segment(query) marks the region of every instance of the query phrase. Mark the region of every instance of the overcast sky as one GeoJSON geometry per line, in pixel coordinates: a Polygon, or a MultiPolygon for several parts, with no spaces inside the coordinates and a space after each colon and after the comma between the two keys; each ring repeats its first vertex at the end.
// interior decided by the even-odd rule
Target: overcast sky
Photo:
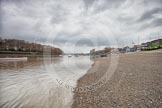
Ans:
{"type": "Polygon", "coordinates": [[[28,41],[41,43],[53,45],[61,48],[65,52],[89,52],[90,49],[94,48],[99,49],[103,48],[107,46],[117,46],[121,47],[132,44],[132,42],[137,44],[138,40],[142,42],[159,38],[162,38],[162,0],[0,0],[0,37],[5,38],[23,39],[28,41]]]}

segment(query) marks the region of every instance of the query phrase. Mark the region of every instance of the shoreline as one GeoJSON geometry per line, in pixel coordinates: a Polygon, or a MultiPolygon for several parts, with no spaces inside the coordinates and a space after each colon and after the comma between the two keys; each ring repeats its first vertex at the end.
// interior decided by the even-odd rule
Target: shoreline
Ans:
{"type": "Polygon", "coordinates": [[[3,58],[8,57],[43,57],[45,55],[46,56],[47,55],[51,55],[53,57],[59,57],[59,55],[52,55],[51,53],[47,54],[49,53],[34,52],[30,52],[16,51],[17,52],[13,51],[0,51],[0,58],[1,58],[5,57],[3,58]]]}
{"type": "MultiPolygon", "coordinates": [[[[162,100],[160,97],[162,86],[161,88],[160,84],[162,81],[162,50],[153,50],[155,51],[150,51],[140,52],[128,54],[123,54],[119,55],[119,59],[117,68],[116,68],[115,72],[108,81],[98,88],[90,91],[80,92],[74,91],[73,101],[72,108],[81,108],[85,107],[89,108],[93,107],[94,108],[98,108],[119,107],[160,107],[162,100]]],[[[77,88],[81,87],[85,87],[90,85],[93,84],[101,79],[105,74],[111,63],[110,64],[111,57],[105,57],[103,58],[97,58],[92,65],[92,67],[88,70],[86,74],[77,81],[77,88]]]]}

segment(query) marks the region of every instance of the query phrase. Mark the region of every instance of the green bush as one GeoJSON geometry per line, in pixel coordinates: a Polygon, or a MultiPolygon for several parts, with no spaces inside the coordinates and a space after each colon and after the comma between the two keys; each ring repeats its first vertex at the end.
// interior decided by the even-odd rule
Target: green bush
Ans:
{"type": "Polygon", "coordinates": [[[162,44],[160,47],[156,45],[153,45],[153,46],[146,48],[145,51],[154,50],[162,48],[162,44]]]}
{"type": "Polygon", "coordinates": [[[162,48],[162,45],[160,45],[160,48],[162,48]]]}
{"type": "Polygon", "coordinates": [[[156,49],[160,48],[156,45],[154,45],[150,47],[152,48],[150,49],[156,49]]]}

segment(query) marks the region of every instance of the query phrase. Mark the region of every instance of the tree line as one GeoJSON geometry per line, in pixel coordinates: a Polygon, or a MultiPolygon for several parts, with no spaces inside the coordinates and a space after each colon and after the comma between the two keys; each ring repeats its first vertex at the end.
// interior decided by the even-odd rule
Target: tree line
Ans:
{"type": "Polygon", "coordinates": [[[43,53],[44,49],[46,48],[50,49],[50,53],[52,53],[54,55],[59,55],[63,54],[63,52],[60,48],[56,48],[48,45],[44,45],[36,43],[31,42],[33,43],[31,43],[23,40],[11,39],[4,39],[0,38],[0,51],[14,51],[29,52],[34,52],[43,53]]]}

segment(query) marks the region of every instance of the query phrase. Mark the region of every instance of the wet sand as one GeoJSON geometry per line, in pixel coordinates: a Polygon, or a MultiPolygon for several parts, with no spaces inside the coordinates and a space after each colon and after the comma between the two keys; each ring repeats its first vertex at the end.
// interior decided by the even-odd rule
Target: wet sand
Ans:
{"type": "MultiPolygon", "coordinates": [[[[111,107],[118,108],[127,108],[131,107],[136,108],[160,108],[161,105],[162,107],[162,50],[156,50],[154,51],[140,52],[136,53],[126,54],[120,54],[119,57],[118,64],[116,69],[112,76],[102,85],[101,85],[97,88],[90,91],[86,91],[82,92],[75,91],[73,99],[74,99],[74,103],[72,104],[72,108],[113,108],[111,107]]],[[[91,69],[88,70],[87,74],[82,77],[78,81],[77,87],[85,87],[90,85],[93,84],[101,79],[106,74],[108,69],[109,69],[111,62],[111,57],[103,57],[105,58],[100,58],[95,60],[94,64],[92,65],[91,69]]]]}

